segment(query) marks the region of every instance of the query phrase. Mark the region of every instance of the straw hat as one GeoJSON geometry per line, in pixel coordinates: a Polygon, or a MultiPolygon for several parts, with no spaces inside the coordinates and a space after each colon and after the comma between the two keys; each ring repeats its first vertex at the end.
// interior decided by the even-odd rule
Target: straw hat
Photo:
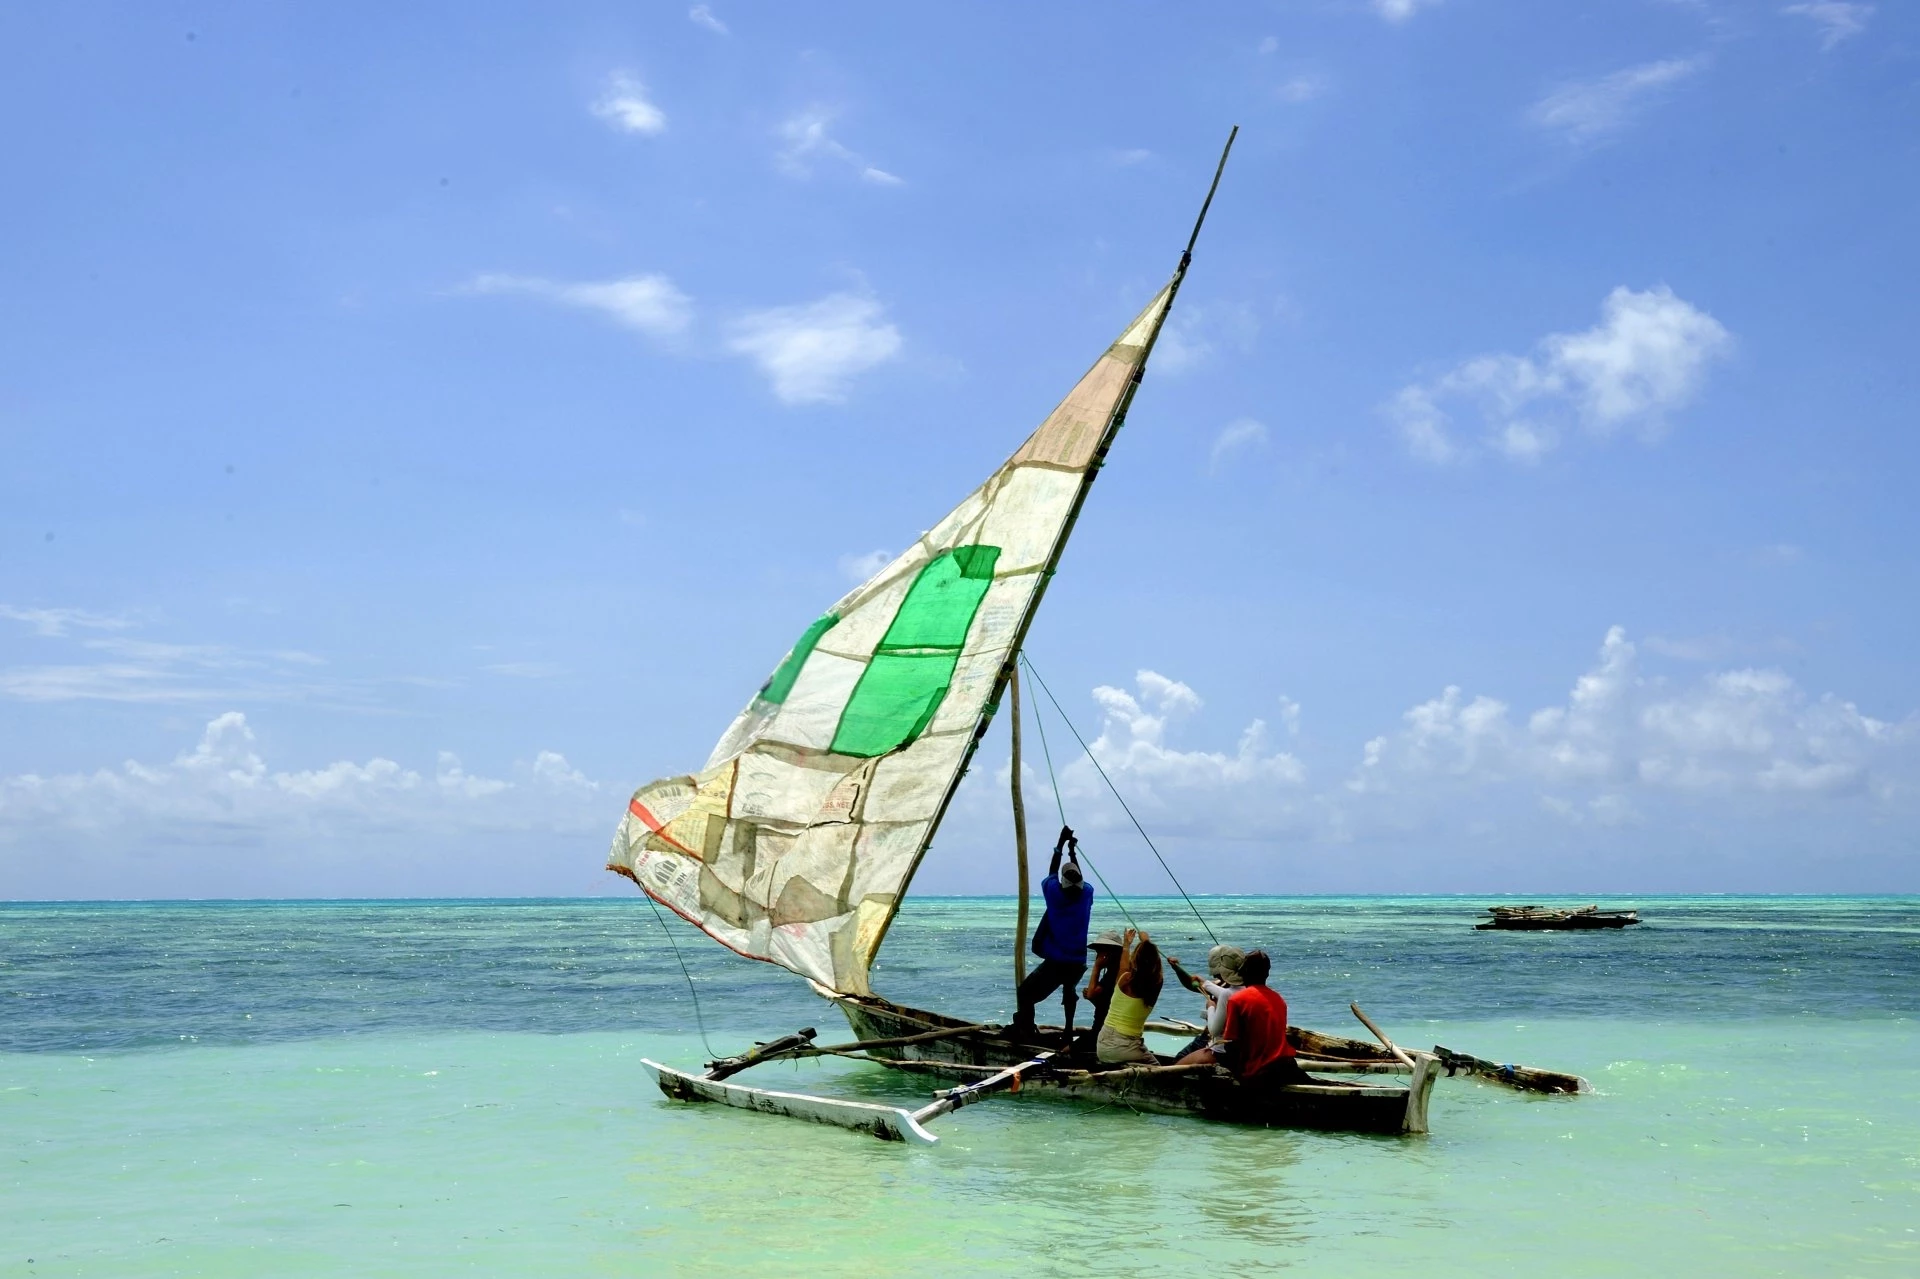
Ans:
{"type": "Polygon", "coordinates": [[[1088,943],[1088,949],[1094,949],[1100,947],[1110,947],[1118,950],[1124,948],[1124,938],[1120,931],[1115,929],[1108,929],[1099,934],[1088,943]]]}

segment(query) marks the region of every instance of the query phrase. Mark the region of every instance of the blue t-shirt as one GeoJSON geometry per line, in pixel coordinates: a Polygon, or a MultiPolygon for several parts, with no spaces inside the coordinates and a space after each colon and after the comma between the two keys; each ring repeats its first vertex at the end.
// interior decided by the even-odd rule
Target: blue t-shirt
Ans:
{"type": "Polygon", "coordinates": [[[1068,893],[1054,875],[1043,878],[1042,887],[1046,908],[1031,945],[1032,952],[1044,959],[1084,966],[1094,887],[1091,883],[1084,883],[1076,893],[1068,893]]]}

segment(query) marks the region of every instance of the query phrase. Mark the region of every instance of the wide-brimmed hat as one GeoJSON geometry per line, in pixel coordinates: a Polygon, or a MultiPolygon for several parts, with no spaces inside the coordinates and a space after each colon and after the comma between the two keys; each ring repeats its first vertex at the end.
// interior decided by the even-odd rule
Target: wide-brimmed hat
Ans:
{"type": "Polygon", "coordinates": [[[1088,949],[1093,949],[1099,947],[1111,947],[1117,949],[1124,949],[1124,937],[1117,929],[1108,929],[1093,938],[1088,944],[1088,949]]]}
{"type": "Polygon", "coordinates": [[[1211,976],[1217,981],[1230,982],[1238,979],[1245,954],[1240,948],[1223,944],[1211,948],[1208,954],[1208,969],[1211,976]]]}

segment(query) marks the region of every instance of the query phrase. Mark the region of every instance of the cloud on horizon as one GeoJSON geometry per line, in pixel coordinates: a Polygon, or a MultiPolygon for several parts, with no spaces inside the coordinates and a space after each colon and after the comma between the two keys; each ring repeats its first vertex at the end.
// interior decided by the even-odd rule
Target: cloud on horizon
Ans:
{"type": "Polygon", "coordinates": [[[378,831],[442,834],[478,829],[612,829],[600,788],[555,752],[541,750],[509,780],[466,773],[456,755],[443,751],[429,774],[378,756],[361,763],[344,759],[306,770],[272,770],[261,756],[255,735],[244,713],[229,710],[209,720],[196,745],[163,764],[128,761],[118,768],[45,776],[30,772],[0,778],[0,843],[28,843],[58,832],[111,836],[120,843],[192,841],[213,832],[273,842],[288,834],[342,836],[378,831]]]}
{"type": "MultiPolygon", "coordinates": [[[[1309,765],[1299,754],[1300,704],[1280,696],[1277,718],[1290,749],[1276,748],[1265,717],[1253,717],[1226,748],[1189,743],[1204,703],[1190,684],[1143,668],[1128,688],[1099,684],[1088,695],[1099,722],[1089,750],[1154,835],[1248,846],[1336,846],[1460,834],[1484,837],[1495,823],[1545,823],[1540,829],[1655,827],[1678,839],[1703,823],[1812,821],[1826,831],[1847,812],[1870,828],[1911,817],[1920,787],[1920,715],[1883,720],[1834,695],[1813,695],[1776,667],[1724,667],[1674,682],[1645,672],[1624,630],[1614,626],[1562,701],[1520,714],[1504,699],[1451,686],[1406,710],[1397,725],[1365,742],[1357,763],[1309,765]]],[[[136,867],[152,895],[198,893],[236,857],[281,868],[275,884],[350,894],[399,873],[366,861],[381,838],[406,839],[420,861],[407,875],[443,876],[477,840],[521,850],[558,834],[558,871],[536,871],[509,856],[489,873],[537,892],[542,872],[591,886],[595,861],[580,848],[604,834],[621,791],[589,779],[557,752],[542,749],[501,777],[467,772],[456,754],[443,750],[430,770],[378,755],[303,768],[270,766],[246,714],[231,710],[209,718],[196,742],[165,762],[132,761],[88,772],[0,776],[0,869],[39,895],[99,895],[118,868],[136,867]],[[71,867],[46,855],[53,848],[84,850],[71,867]]],[[[1116,835],[1132,828],[1089,759],[1055,728],[1053,746],[1061,799],[1076,827],[1116,835]]],[[[1005,797],[1005,768],[992,794],[975,786],[955,818],[959,838],[1005,797]]],[[[1026,777],[1029,815],[1053,808],[1031,731],[1026,777]]],[[[1037,695],[1026,713],[1059,723],[1037,695]]]]}

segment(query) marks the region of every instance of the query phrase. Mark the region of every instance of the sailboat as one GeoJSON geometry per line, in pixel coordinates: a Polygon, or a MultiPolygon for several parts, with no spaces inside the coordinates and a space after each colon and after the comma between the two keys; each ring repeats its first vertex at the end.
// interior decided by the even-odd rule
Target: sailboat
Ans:
{"type": "MultiPolygon", "coordinates": [[[[1453,1070],[1440,1055],[1289,1028],[1313,1084],[1251,1088],[1216,1066],[1140,1065],[1105,1071],[1075,1067],[1057,1028],[1040,1027],[1023,1041],[1008,1029],[895,1004],[872,989],[873,962],[960,783],[1006,695],[1018,698],[1017,658],[1092,486],[1117,438],[1184,279],[1234,139],[1231,134],[1175,272],[1008,460],[901,554],[811,622],[724,733],[702,769],[637,789],[613,839],[607,866],[731,951],[788,968],[844,1013],[856,1040],[826,1047],[809,1028],[692,1072],[646,1061],[666,1095],[839,1124],[895,1140],[932,1142],[925,1122],[975,1100],[1016,1089],[1217,1120],[1388,1133],[1424,1133],[1434,1079],[1453,1070]],[[728,1080],[751,1065],[826,1053],[857,1056],[882,1065],[959,1082],[917,1110],[753,1088],[728,1080]],[[1403,1072],[1406,1082],[1368,1078],[1403,1072]]],[[[1199,1027],[1163,1022],[1149,1028],[1195,1032],[1199,1027]]],[[[1022,834],[1021,914],[1026,890],[1022,834]]]]}

